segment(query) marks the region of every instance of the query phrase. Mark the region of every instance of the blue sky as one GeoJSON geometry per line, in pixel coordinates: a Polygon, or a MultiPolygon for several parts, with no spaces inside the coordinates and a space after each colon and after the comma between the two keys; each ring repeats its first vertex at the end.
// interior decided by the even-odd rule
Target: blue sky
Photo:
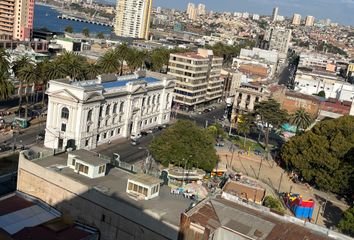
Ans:
{"type": "Polygon", "coordinates": [[[197,1],[191,0],[153,0],[155,7],[159,6],[180,9],[186,9],[188,2],[192,2],[196,4],[201,3],[206,5],[207,10],[237,12],[242,12],[257,13],[263,15],[270,15],[274,6],[279,6],[280,15],[290,16],[294,13],[300,13],[303,17],[307,15],[313,15],[317,19],[323,19],[330,18],[333,22],[337,22],[342,24],[354,26],[354,0],[201,0],[197,1]]]}

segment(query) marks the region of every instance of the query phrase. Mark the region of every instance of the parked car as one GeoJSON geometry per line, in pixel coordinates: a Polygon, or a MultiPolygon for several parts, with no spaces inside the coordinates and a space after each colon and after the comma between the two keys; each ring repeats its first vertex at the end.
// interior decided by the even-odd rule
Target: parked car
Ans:
{"type": "Polygon", "coordinates": [[[132,134],[130,138],[133,140],[136,140],[141,138],[143,136],[139,133],[137,134],[132,134]]]}
{"type": "Polygon", "coordinates": [[[132,140],[131,143],[131,145],[135,146],[140,144],[140,141],[136,140],[132,140]]]}

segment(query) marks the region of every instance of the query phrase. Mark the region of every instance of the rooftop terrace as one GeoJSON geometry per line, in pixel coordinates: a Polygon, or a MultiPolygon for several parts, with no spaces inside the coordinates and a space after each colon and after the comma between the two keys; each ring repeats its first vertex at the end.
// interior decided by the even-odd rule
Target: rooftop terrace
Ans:
{"type": "MultiPolygon", "coordinates": [[[[180,216],[190,205],[192,201],[181,196],[171,195],[169,187],[161,186],[159,196],[153,199],[139,201],[133,198],[126,193],[126,189],[128,178],[133,179],[139,176],[114,167],[113,166],[107,167],[107,172],[105,176],[92,179],[75,173],[73,169],[66,167],[68,155],[68,153],[63,153],[53,156],[48,156],[43,158],[35,159],[31,162],[62,175],[82,184],[86,185],[90,189],[94,189],[111,198],[120,201],[124,200],[132,206],[149,214],[158,220],[167,222],[176,226],[179,225],[180,216]]],[[[69,153],[77,155],[80,154],[75,151],[69,153]]]]}

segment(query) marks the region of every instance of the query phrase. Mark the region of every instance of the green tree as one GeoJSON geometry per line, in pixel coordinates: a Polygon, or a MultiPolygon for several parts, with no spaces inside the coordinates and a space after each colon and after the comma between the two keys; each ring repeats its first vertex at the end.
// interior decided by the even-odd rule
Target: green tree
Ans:
{"type": "Polygon", "coordinates": [[[69,26],[66,26],[64,31],[68,33],[73,33],[73,27],[71,25],[67,25],[69,26]]]}
{"type": "Polygon", "coordinates": [[[8,71],[10,67],[10,64],[8,58],[9,58],[9,54],[7,53],[5,49],[1,48],[0,49],[0,70],[8,71]]]}
{"type": "Polygon", "coordinates": [[[244,149],[246,149],[247,134],[249,134],[252,126],[253,124],[254,118],[251,114],[247,114],[245,115],[241,115],[239,118],[237,125],[237,132],[238,130],[239,134],[243,134],[244,138],[244,149]]]}
{"type": "Polygon", "coordinates": [[[310,126],[312,121],[311,122],[311,117],[308,112],[307,112],[303,109],[298,109],[290,118],[290,122],[296,126],[297,128],[296,132],[297,130],[298,134],[301,130],[301,129],[305,130],[310,126]]]}
{"type": "Polygon", "coordinates": [[[322,90],[316,95],[320,97],[326,98],[326,96],[325,91],[322,90]]]}
{"type": "Polygon", "coordinates": [[[90,37],[90,32],[88,28],[83,28],[82,33],[85,37],[90,37]]]}
{"type": "Polygon", "coordinates": [[[282,148],[281,153],[281,157],[289,167],[298,171],[307,182],[322,190],[330,191],[350,196],[354,193],[352,181],[354,180],[354,116],[345,116],[340,118],[332,120],[325,120],[317,124],[309,131],[291,138],[282,148]]]}
{"type": "Polygon", "coordinates": [[[216,123],[211,125],[207,128],[207,129],[210,134],[215,138],[223,138],[227,135],[226,134],[224,130],[220,124],[216,123]]]}
{"type": "Polygon", "coordinates": [[[183,120],[181,120],[168,128],[159,136],[153,140],[149,147],[153,157],[164,166],[168,166],[168,164],[172,164],[184,167],[185,165],[189,169],[196,167],[209,171],[215,167],[218,159],[215,148],[214,149],[215,140],[212,135],[209,134],[207,130],[197,127],[194,122],[183,120]]]}
{"type": "Polygon", "coordinates": [[[354,237],[354,206],[352,206],[352,207],[345,211],[341,220],[338,225],[338,229],[342,232],[351,236],[354,237]]]}
{"type": "Polygon", "coordinates": [[[151,65],[151,69],[154,71],[161,71],[164,66],[168,66],[169,60],[170,51],[166,50],[168,49],[161,48],[157,48],[159,49],[154,49],[151,53],[151,57],[150,61],[151,65]]]}
{"type": "Polygon", "coordinates": [[[19,81],[19,85],[18,89],[19,93],[19,102],[18,106],[19,116],[20,117],[22,102],[22,95],[23,90],[22,90],[24,83],[25,80],[21,79],[20,74],[20,70],[24,68],[24,67],[28,65],[32,65],[34,63],[26,56],[22,56],[22,57],[16,60],[13,64],[12,69],[15,76],[19,81]]]}
{"type": "Polygon", "coordinates": [[[114,50],[110,49],[112,50],[108,50],[102,57],[99,58],[97,65],[98,64],[103,72],[104,73],[119,73],[121,64],[119,59],[118,56],[118,52],[114,50]]]}
{"type": "Polygon", "coordinates": [[[262,130],[264,135],[264,142],[265,150],[267,154],[266,156],[268,157],[269,134],[270,134],[271,127],[275,128],[279,128],[282,124],[286,122],[287,120],[288,115],[286,111],[281,109],[281,107],[279,103],[273,99],[268,99],[270,100],[260,102],[255,105],[254,110],[255,108],[255,113],[259,118],[263,126],[262,130]]]}
{"type": "Polygon", "coordinates": [[[141,51],[136,49],[130,48],[126,58],[126,61],[128,66],[131,71],[134,71],[140,68],[145,68],[145,63],[148,57],[149,57],[149,53],[146,51],[141,51]]]}
{"type": "Polygon", "coordinates": [[[103,33],[101,32],[100,32],[95,36],[100,39],[105,39],[105,37],[103,33]]]}
{"type": "Polygon", "coordinates": [[[9,98],[13,95],[14,91],[14,87],[12,82],[10,81],[10,77],[7,69],[1,69],[0,67],[0,100],[5,100],[9,98]]]}
{"type": "MultiPolygon", "coordinates": [[[[40,77],[35,65],[32,62],[21,67],[18,72],[18,78],[20,81],[21,82],[25,84],[26,88],[27,89],[29,85],[35,84],[37,83],[40,77]]],[[[28,115],[28,106],[29,102],[28,93],[25,93],[26,104],[25,105],[25,117],[29,116],[28,115]]]]}
{"type": "Polygon", "coordinates": [[[116,51],[116,55],[118,58],[120,62],[120,75],[123,75],[123,71],[124,61],[127,61],[129,54],[131,54],[132,53],[130,49],[126,43],[122,43],[122,44],[118,46],[115,50],[116,51]]]}
{"type": "Polygon", "coordinates": [[[54,62],[63,72],[66,76],[70,76],[71,79],[76,80],[83,80],[85,77],[85,70],[88,63],[86,58],[82,56],[78,55],[73,52],[64,52],[63,54],[57,57],[54,61],[54,62]]]}
{"type": "Polygon", "coordinates": [[[99,65],[97,64],[87,64],[85,72],[85,79],[95,79],[99,74],[100,76],[101,71],[102,71],[99,65]]]}
{"type": "Polygon", "coordinates": [[[263,205],[278,212],[284,213],[285,211],[285,210],[282,204],[279,199],[275,198],[271,196],[267,196],[264,198],[263,205]]]}

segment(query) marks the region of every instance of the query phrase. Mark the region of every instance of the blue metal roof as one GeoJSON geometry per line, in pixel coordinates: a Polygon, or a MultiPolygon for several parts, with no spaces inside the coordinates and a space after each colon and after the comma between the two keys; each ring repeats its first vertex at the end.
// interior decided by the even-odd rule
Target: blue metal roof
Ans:
{"type": "Polygon", "coordinates": [[[146,77],[144,78],[140,78],[136,79],[126,80],[110,82],[102,83],[101,85],[105,88],[113,88],[122,87],[126,86],[127,83],[138,81],[142,81],[143,80],[147,82],[147,84],[156,83],[154,82],[158,82],[161,80],[151,77],[146,77]]]}

